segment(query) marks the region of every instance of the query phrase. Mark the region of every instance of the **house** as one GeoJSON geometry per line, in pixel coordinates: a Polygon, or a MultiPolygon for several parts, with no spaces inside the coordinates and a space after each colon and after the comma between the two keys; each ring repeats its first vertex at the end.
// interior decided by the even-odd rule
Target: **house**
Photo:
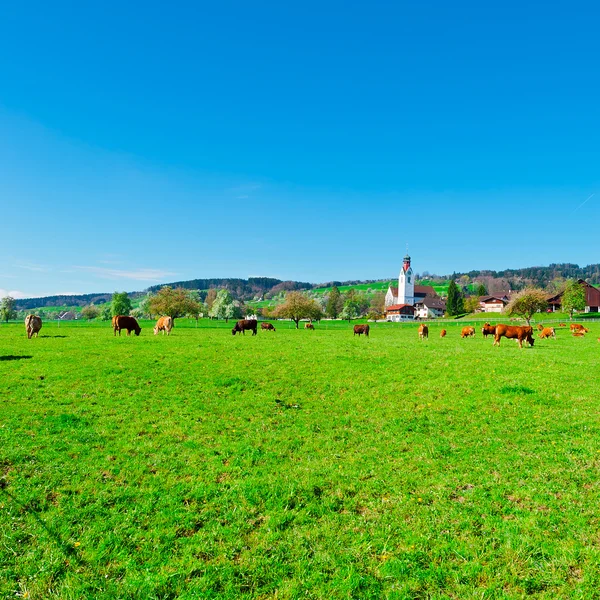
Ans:
{"type": "Polygon", "coordinates": [[[442,317],[446,310],[446,305],[445,301],[438,297],[425,296],[425,297],[416,301],[414,306],[416,318],[423,319],[442,317]]]}
{"type": "Polygon", "coordinates": [[[398,322],[406,320],[414,320],[415,314],[415,306],[408,304],[397,304],[395,305],[391,305],[386,307],[386,320],[393,322],[398,322]]]}
{"type": "Polygon", "coordinates": [[[61,311],[58,315],[57,319],[62,320],[76,320],[77,316],[74,312],[70,311],[61,311]]]}
{"type": "Polygon", "coordinates": [[[499,313],[503,311],[505,306],[508,304],[509,299],[507,295],[500,296],[485,296],[480,298],[480,307],[482,312],[491,313],[499,313]]]}
{"type": "MultiPolygon", "coordinates": [[[[600,312],[600,290],[588,283],[583,279],[579,279],[578,282],[585,290],[586,302],[585,313],[593,312],[600,312]]],[[[563,292],[549,298],[548,303],[553,311],[557,311],[561,310],[563,292]]]]}

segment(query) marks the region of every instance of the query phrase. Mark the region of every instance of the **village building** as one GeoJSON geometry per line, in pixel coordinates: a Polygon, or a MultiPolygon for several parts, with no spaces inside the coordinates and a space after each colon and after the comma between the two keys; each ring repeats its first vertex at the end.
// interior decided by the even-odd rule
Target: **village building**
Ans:
{"type": "Polygon", "coordinates": [[[398,279],[398,286],[389,286],[385,298],[386,320],[391,321],[413,320],[415,318],[430,318],[434,316],[443,316],[445,309],[445,303],[436,293],[433,287],[415,285],[414,275],[411,265],[411,258],[407,253],[403,260],[403,264],[398,279]]]}
{"type": "Polygon", "coordinates": [[[481,297],[479,302],[480,306],[482,312],[491,313],[500,313],[503,311],[509,300],[508,296],[503,295],[501,296],[487,296],[481,297]]]}
{"type": "MultiPolygon", "coordinates": [[[[578,282],[585,290],[586,302],[585,311],[586,313],[593,312],[600,312],[600,290],[588,283],[583,279],[579,279],[578,282]]],[[[563,292],[549,298],[548,303],[553,312],[561,310],[563,292]]]]}

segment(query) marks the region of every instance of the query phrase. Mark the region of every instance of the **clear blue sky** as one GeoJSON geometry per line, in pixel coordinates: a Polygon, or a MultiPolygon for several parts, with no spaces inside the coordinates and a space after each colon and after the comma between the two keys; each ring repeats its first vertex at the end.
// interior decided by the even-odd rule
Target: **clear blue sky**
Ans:
{"type": "Polygon", "coordinates": [[[90,2],[4,2],[0,7],[0,291],[24,295],[142,289],[158,282],[199,277],[244,277],[260,275],[312,281],[396,277],[408,242],[415,270],[442,273],[482,268],[498,269],[559,262],[600,263],[598,248],[600,189],[600,45],[598,33],[600,6],[596,3],[304,2],[212,3],[90,2]]]}

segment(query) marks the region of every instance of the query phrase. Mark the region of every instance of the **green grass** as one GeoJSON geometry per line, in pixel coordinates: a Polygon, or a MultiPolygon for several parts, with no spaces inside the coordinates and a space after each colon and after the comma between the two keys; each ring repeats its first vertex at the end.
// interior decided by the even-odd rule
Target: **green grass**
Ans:
{"type": "Polygon", "coordinates": [[[591,323],[591,334],[579,340],[560,330],[556,340],[536,340],[535,347],[521,350],[511,340],[494,349],[489,339],[459,339],[461,323],[444,324],[449,336],[439,339],[440,325],[431,324],[429,340],[418,342],[415,324],[376,324],[369,338],[353,337],[350,324],[339,322],[316,325],[316,331],[293,330],[288,323],[276,323],[277,332],[232,337],[230,323],[177,321],[171,337],[151,335],[151,323],[144,323],[141,337],[113,337],[109,323],[46,323],[38,339],[26,340],[23,324],[0,325],[0,593],[2,598],[430,598],[598,598],[600,586],[599,501],[600,435],[598,384],[599,324],[591,323]]]}

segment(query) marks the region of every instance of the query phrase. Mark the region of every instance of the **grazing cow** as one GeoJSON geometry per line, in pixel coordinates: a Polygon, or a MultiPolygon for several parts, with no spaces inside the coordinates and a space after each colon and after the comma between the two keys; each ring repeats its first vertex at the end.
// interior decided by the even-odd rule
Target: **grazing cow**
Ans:
{"type": "Polygon", "coordinates": [[[422,339],[428,338],[428,326],[424,324],[421,324],[418,329],[419,340],[424,340],[422,339]]]}
{"type": "Polygon", "coordinates": [[[475,328],[471,326],[466,326],[468,327],[463,327],[461,333],[461,338],[472,337],[476,336],[475,335],[475,328]]]}
{"type": "Polygon", "coordinates": [[[25,323],[27,335],[28,339],[31,339],[34,334],[37,338],[40,330],[42,326],[42,322],[41,318],[35,315],[31,314],[25,318],[25,323]]]}
{"type": "Polygon", "coordinates": [[[370,328],[368,324],[364,324],[366,325],[355,325],[353,330],[354,334],[354,335],[358,335],[365,334],[366,337],[370,336],[369,335],[369,330],[370,328]]]}
{"type": "Polygon", "coordinates": [[[112,322],[115,337],[117,335],[117,331],[121,336],[121,330],[123,329],[127,330],[127,336],[130,336],[131,331],[134,331],[136,336],[140,336],[141,329],[137,321],[134,317],[119,315],[113,317],[112,322]]]}
{"type": "Polygon", "coordinates": [[[276,330],[274,326],[270,323],[265,322],[261,322],[261,329],[264,330],[271,331],[275,332],[276,330]]]}
{"type": "Polygon", "coordinates": [[[154,328],[154,336],[161,330],[164,336],[165,331],[169,335],[173,327],[173,319],[169,315],[165,317],[160,317],[157,322],[154,328]]]}
{"type": "Polygon", "coordinates": [[[566,327],[566,324],[565,323],[561,323],[560,322],[559,327],[566,327]]]}
{"type": "Polygon", "coordinates": [[[552,327],[546,327],[548,328],[543,328],[540,335],[539,336],[540,339],[547,339],[551,337],[556,338],[555,329],[552,327]]]}
{"type": "Polygon", "coordinates": [[[537,330],[539,331],[543,331],[544,327],[542,324],[537,324],[537,330]]]}
{"type": "Polygon", "coordinates": [[[237,332],[241,332],[245,336],[245,330],[250,330],[253,332],[252,335],[257,335],[257,321],[254,319],[243,319],[238,321],[232,330],[232,334],[235,336],[237,332]]]}
{"type": "Polygon", "coordinates": [[[446,337],[447,332],[446,331],[445,329],[442,329],[440,333],[440,337],[442,338],[446,337]]]}
{"type": "Polygon", "coordinates": [[[571,324],[569,329],[573,332],[579,332],[588,333],[589,329],[580,324],[571,324]]]}
{"type": "Polygon", "coordinates": [[[304,327],[304,329],[309,330],[313,330],[315,329],[313,324],[311,323],[306,323],[304,327]]]}
{"type": "Polygon", "coordinates": [[[490,324],[486,322],[482,328],[482,334],[485,339],[489,335],[495,335],[496,330],[496,326],[491,326],[490,324]]]}
{"type": "Polygon", "coordinates": [[[522,348],[523,341],[527,341],[532,346],[534,345],[533,330],[532,326],[509,326],[501,324],[496,326],[496,330],[494,344],[499,346],[501,337],[505,337],[508,339],[513,339],[517,340],[520,348],[522,348]]]}
{"type": "Polygon", "coordinates": [[[581,331],[576,331],[578,332],[573,332],[572,335],[574,337],[585,337],[585,332],[581,331]]]}

